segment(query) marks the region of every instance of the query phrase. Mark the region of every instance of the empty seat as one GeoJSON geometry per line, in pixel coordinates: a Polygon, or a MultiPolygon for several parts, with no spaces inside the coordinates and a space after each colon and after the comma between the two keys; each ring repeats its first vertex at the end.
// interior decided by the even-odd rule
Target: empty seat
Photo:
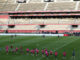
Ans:
{"type": "Polygon", "coordinates": [[[8,28],[9,27],[0,25],[0,30],[7,30],[8,28]]]}
{"type": "Polygon", "coordinates": [[[58,2],[70,2],[72,0],[55,0],[58,2]]]}
{"type": "Polygon", "coordinates": [[[5,6],[1,9],[4,11],[15,11],[16,8],[18,4],[8,4],[4,5],[5,6]]]}
{"type": "Polygon", "coordinates": [[[45,28],[41,28],[40,30],[70,30],[70,29],[69,25],[46,25],[45,28]]]}
{"type": "Polygon", "coordinates": [[[59,24],[75,24],[75,19],[67,18],[63,18],[65,19],[61,19],[59,22],[59,24]]]}
{"type": "Polygon", "coordinates": [[[31,19],[30,23],[33,24],[44,24],[44,19],[31,19]]]}
{"type": "Polygon", "coordinates": [[[15,28],[11,28],[8,30],[36,30],[36,25],[16,25],[15,28]]]}
{"type": "Polygon", "coordinates": [[[80,10],[80,1],[79,3],[78,10],[80,10]]]}
{"type": "Polygon", "coordinates": [[[16,0],[7,0],[7,3],[15,3],[16,0]]]}
{"type": "Polygon", "coordinates": [[[39,2],[39,3],[43,0],[30,0],[31,4],[33,2],[39,2]]]}
{"type": "Polygon", "coordinates": [[[54,19],[50,18],[52,19],[45,19],[45,22],[43,23],[48,24],[58,24],[59,20],[60,19],[54,19]]]}
{"type": "Polygon", "coordinates": [[[7,19],[0,19],[0,24],[7,24],[9,20],[7,19]]]}
{"type": "Polygon", "coordinates": [[[30,23],[30,19],[15,19],[15,23],[18,24],[29,24],[30,23]]]}
{"type": "Polygon", "coordinates": [[[74,10],[75,8],[76,2],[58,2],[54,3],[49,3],[48,8],[47,6],[47,10],[74,10]]]}
{"type": "Polygon", "coordinates": [[[4,3],[8,0],[0,0],[0,3],[4,3]]]}
{"type": "MultiPolygon", "coordinates": [[[[41,28],[39,28],[39,30],[80,30],[80,26],[76,28],[72,28],[71,25],[60,25],[56,24],[58,25],[46,25],[45,27],[41,28]]],[[[38,28],[38,25],[17,25],[13,28],[9,28],[9,30],[37,30],[38,28]]]]}
{"type": "Polygon", "coordinates": [[[27,4],[21,4],[18,10],[19,11],[43,11],[45,6],[45,3],[29,3],[27,4]]]}
{"type": "Polygon", "coordinates": [[[4,3],[0,3],[0,12],[4,10],[1,9],[4,8],[5,3],[4,5],[4,3]]]}

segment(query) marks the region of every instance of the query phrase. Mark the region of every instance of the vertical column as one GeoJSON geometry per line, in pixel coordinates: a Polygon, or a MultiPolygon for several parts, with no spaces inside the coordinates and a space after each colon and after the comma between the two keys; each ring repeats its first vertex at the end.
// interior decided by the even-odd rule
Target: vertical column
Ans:
{"type": "Polygon", "coordinates": [[[45,8],[44,6],[44,10],[45,12],[47,8],[49,3],[46,3],[45,8]]]}
{"type": "Polygon", "coordinates": [[[73,0],[70,1],[73,2],[73,0]]]}
{"type": "Polygon", "coordinates": [[[30,1],[31,0],[26,0],[26,3],[29,3],[30,1]]]}
{"type": "Polygon", "coordinates": [[[41,0],[41,2],[44,2],[44,0],[41,0]]]}
{"type": "Polygon", "coordinates": [[[79,5],[79,1],[78,0],[75,6],[75,10],[78,10],[79,5]]]}
{"type": "Polygon", "coordinates": [[[57,0],[54,0],[54,2],[57,2],[57,0]]]}
{"type": "Polygon", "coordinates": [[[15,0],[14,4],[15,3],[18,1],[16,0],[15,0]]]}
{"type": "Polygon", "coordinates": [[[16,12],[18,10],[21,4],[19,3],[15,10],[16,12]]]}

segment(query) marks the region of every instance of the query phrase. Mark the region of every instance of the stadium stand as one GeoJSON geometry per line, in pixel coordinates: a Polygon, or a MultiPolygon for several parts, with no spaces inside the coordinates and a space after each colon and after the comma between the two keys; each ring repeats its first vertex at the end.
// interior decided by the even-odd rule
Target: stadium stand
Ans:
{"type": "MultiPolygon", "coordinates": [[[[41,32],[39,31],[44,31],[48,32],[46,31],[50,32],[54,32],[58,31],[59,33],[68,32],[75,31],[77,31],[75,32],[80,31],[80,26],[76,28],[71,28],[71,25],[45,25],[45,27],[43,28],[38,29],[38,26],[37,28],[38,25],[16,25],[15,28],[9,28],[8,31],[12,33],[30,33],[38,31],[41,32]]],[[[7,29],[3,29],[1,30],[5,30],[7,29]]]]}
{"type": "Polygon", "coordinates": [[[80,23],[80,19],[67,18],[62,19],[54,18],[56,19],[49,18],[51,19],[17,19],[15,20],[16,24],[79,24],[80,23]]]}
{"type": "Polygon", "coordinates": [[[0,3],[4,3],[8,0],[0,0],[0,3]]]}
{"type": "Polygon", "coordinates": [[[0,3],[0,10],[1,12],[4,5],[4,3],[0,3]]]}
{"type": "Polygon", "coordinates": [[[79,2],[78,10],[80,10],[80,4],[79,2]]]}
{"type": "Polygon", "coordinates": [[[8,21],[10,20],[6,19],[0,19],[0,24],[8,24],[8,21]]]}
{"type": "Polygon", "coordinates": [[[16,0],[7,0],[8,3],[15,3],[16,0]]]}
{"type": "Polygon", "coordinates": [[[16,25],[15,28],[11,28],[8,30],[36,30],[36,25],[16,25]]]}
{"type": "MultiPolygon", "coordinates": [[[[39,3],[41,2],[37,3],[38,2],[32,3],[25,3],[19,4],[19,7],[18,4],[19,3],[14,3],[16,1],[12,0],[11,1],[7,0],[10,1],[5,4],[1,3],[0,2],[0,7],[1,5],[0,10],[5,11],[15,11],[16,7],[17,8],[17,11],[44,11],[46,9],[47,10],[52,10],[50,11],[57,10],[75,10],[76,6],[77,3],[75,2],[53,2],[45,3],[47,2],[39,3]],[[12,1],[13,3],[11,3],[12,1]],[[18,9],[17,7],[18,6],[18,9]],[[66,7],[65,8],[65,6],[66,6],[66,7]],[[28,8],[25,8],[26,7],[28,8]],[[47,8],[45,8],[45,7],[46,7],[47,8]],[[53,9],[53,7],[54,7],[54,8],[53,9]]],[[[78,4],[80,5],[80,3],[78,4]]],[[[32,1],[33,1],[34,0],[32,0],[32,1]]],[[[78,9],[79,9],[79,8],[78,7],[78,9]]],[[[79,7],[80,7],[80,6],[79,6],[79,7]]]]}
{"type": "Polygon", "coordinates": [[[16,19],[15,22],[15,24],[30,24],[30,19],[16,19]]]}
{"type": "Polygon", "coordinates": [[[6,26],[0,26],[0,32],[4,32],[8,27],[6,26]]]}
{"type": "Polygon", "coordinates": [[[31,19],[31,22],[29,23],[34,24],[44,24],[45,20],[44,22],[44,19],[31,19]]]}
{"type": "Polygon", "coordinates": [[[41,30],[70,30],[69,25],[46,25],[46,27],[45,28],[41,28],[41,30]]]}
{"type": "Polygon", "coordinates": [[[41,2],[43,0],[30,0],[30,3],[35,2],[41,2]]]}
{"type": "Polygon", "coordinates": [[[45,19],[44,25],[45,24],[59,24],[59,20],[61,19],[56,19],[58,18],[54,19],[50,18],[52,19],[45,19]]]}
{"type": "Polygon", "coordinates": [[[6,3],[2,9],[2,11],[15,11],[16,8],[18,4],[13,4],[7,3],[7,5],[6,3]]]}
{"type": "Polygon", "coordinates": [[[72,0],[55,0],[58,2],[70,2],[72,0]]]}
{"type": "Polygon", "coordinates": [[[61,19],[59,22],[59,24],[75,24],[75,19],[71,18],[64,18],[66,19],[61,19]]]}
{"type": "Polygon", "coordinates": [[[54,3],[49,3],[47,9],[48,10],[74,10],[75,8],[76,2],[56,2],[54,3]]]}
{"type": "Polygon", "coordinates": [[[0,3],[15,3],[16,0],[0,0],[0,3]]]}
{"type": "Polygon", "coordinates": [[[4,25],[6,20],[7,24],[9,20],[9,25],[10,24],[79,24],[80,23],[80,19],[69,18],[65,18],[61,19],[56,18],[54,19],[52,18],[48,19],[50,18],[46,19],[30,19],[27,18],[23,19],[10,19],[10,20],[5,19],[1,19],[0,21],[4,22],[4,25]]]}
{"type": "Polygon", "coordinates": [[[15,20],[13,19],[9,19],[8,24],[15,24],[15,20]]]}
{"type": "MultiPolygon", "coordinates": [[[[26,3],[21,3],[17,4],[19,3],[15,3],[14,4],[15,0],[7,0],[9,1],[1,0],[6,2],[8,3],[0,3],[0,11],[4,11],[5,12],[9,11],[14,12],[11,14],[15,15],[13,14],[16,10],[17,12],[20,11],[28,11],[30,12],[31,13],[26,14],[24,13],[19,13],[19,14],[15,13],[18,14],[15,16],[18,16],[20,14],[21,14],[21,16],[24,15],[23,18],[19,18],[19,19],[16,17],[17,19],[12,18],[14,19],[8,19],[8,16],[5,17],[1,16],[0,17],[1,17],[0,20],[0,24],[11,24],[15,25],[13,24],[17,25],[13,28],[9,28],[9,30],[8,28],[9,32],[28,32],[37,31],[38,28],[36,27],[40,25],[40,24],[44,24],[47,25],[43,28],[40,28],[40,31],[54,31],[58,30],[59,32],[70,31],[72,29],[71,26],[73,24],[80,24],[80,18],[76,19],[72,18],[73,17],[69,18],[63,18],[65,17],[61,18],[56,18],[58,17],[52,18],[54,17],[48,18],[41,18],[43,17],[37,18],[26,18],[30,16],[27,15],[29,15],[33,16],[34,14],[39,16],[39,15],[43,15],[41,14],[45,15],[46,17],[46,14],[48,15],[48,13],[45,13],[47,14],[40,13],[39,14],[39,10],[40,12],[46,10],[44,11],[48,11],[61,10],[59,11],[68,10],[76,10],[74,9],[78,6],[76,5],[80,5],[80,3],[78,4],[75,2],[48,2],[50,3],[44,2],[42,4],[42,0],[27,0],[30,2],[26,3]],[[34,13],[35,10],[36,11],[38,11],[38,12],[38,13],[34,13]],[[2,17],[5,18],[7,19],[2,19],[2,17]],[[30,11],[33,11],[34,12],[31,12],[30,11]],[[26,15],[28,16],[25,16],[26,15]]],[[[62,15],[69,14],[67,12],[63,13],[59,12],[61,13],[56,12],[58,13],[54,12],[53,14],[57,15],[60,14],[64,14],[62,15]]],[[[1,30],[5,30],[9,27],[6,26],[1,29],[1,30]]],[[[73,30],[80,30],[78,26],[77,28],[73,28],[73,30]]],[[[61,1],[63,0],[58,0],[61,1]]],[[[78,10],[80,9],[79,7],[78,10]]],[[[73,14],[75,13],[70,13],[73,14]]],[[[75,14],[77,14],[76,12],[75,14]]]]}
{"type": "Polygon", "coordinates": [[[44,9],[45,3],[29,3],[27,4],[21,4],[18,10],[19,11],[43,11],[44,9]]]}
{"type": "Polygon", "coordinates": [[[78,24],[80,24],[80,18],[76,19],[75,18],[75,23],[78,24]]]}

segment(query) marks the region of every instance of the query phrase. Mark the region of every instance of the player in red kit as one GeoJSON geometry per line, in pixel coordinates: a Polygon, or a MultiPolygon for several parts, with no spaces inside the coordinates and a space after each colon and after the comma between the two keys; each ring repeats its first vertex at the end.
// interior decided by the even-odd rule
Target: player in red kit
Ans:
{"type": "Polygon", "coordinates": [[[55,59],[57,60],[58,53],[59,52],[55,51],[55,59]]]}
{"type": "Polygon", "coordinates": [[[26,49],[27,54],[29,54],[29,48],[26,49]]]}
{"type": "Polygon", "coordinates": [[[66,52],[64,50],[63,55],[63,59],[67,58],[66,57],[66,52]]]}
{"type": "Polygon", "coordinates": [[[8,55],[9,51],[9,46],[6,46],[6,52],[8,55]]]}
{"type": "Polygon", "coordinates": [[[20,51],[22,55],[23,53],[23,48],[24,47],[20,46],[20,51]]]}
{"type": "Polygon", "coordinates": [[[50,56],[49,55],[48,51],[45,51],[45,52],[46,57],[50,56]]]}
{"type": "Polygon", "coordinates": [[[40,50],[36,49],[36,56],[38,56],[39,51],[40,50]]]}
{"type": "Polygon", "coordinates": [[[34,57],[35,52],[34,48],[32,51],[34,57]]]}
{"type": "Polygon", "coordinates": [[[44,49],[42,49],[41,52],[42,52],[42,56],[44,56],[44,49]]]}
{"type": "Polygon", "coordinates": [[[50,50],[50,55],[54,54],[52,53],[54,52],[50,50]]]}
{"type": "Polygon", "coordinates": [[[33,53],[33,50],[30,50],[32,56],[33,53]]]}
{"type": "Polygon", "coordinates": [[[16,46],[16,52],[15,50],[16,54],[18,52],[18,48],[16,46]]]}

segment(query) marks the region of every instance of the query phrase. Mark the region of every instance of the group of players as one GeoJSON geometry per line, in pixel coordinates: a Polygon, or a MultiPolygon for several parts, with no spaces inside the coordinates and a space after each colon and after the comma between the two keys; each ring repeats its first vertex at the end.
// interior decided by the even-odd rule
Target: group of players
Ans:
{"type": "MultiPolygon", "coordinates": [[[[15,47],[17,48],[13,48],[13,46],[8,47],[10,46],[6,46],[5,49],[7,54],[9,54],[10,50],[12,53],[17,53],[19,50],[22,55],[24,53],[22,45],[20,48],[15,47]]],[[[26,48],[25,52],[26,50],[26,54],[27,54],[31,53],[29,54],[34,55],[36,54],[37,57],[40,52],[40,50],[36,48],[35,49],[31,49],[31,50],[28,48],[26,48]]],[[[47,48],[43,49],[41,50],[42,54],[43,57],[45,55],[47,58],[49,55],[53,55],[53,51],[52,50],[48,51],[47,48]]],[[[54,53],[57,58],[58,53],[56,50],[55,53],[54,53]]],[[[66,52],[63,52],[63,55],[66,56],[66,52]]]]}
{"type": "MultiPolygon", "coordinates": [[[[38,56],[41,51],[41,54],[44,58],[44,56],[48,57],[49,56],[53,56],[54,55],[56,59],[58,55],[58,52],[56,51],[51,51],[53,50],[48,51],[47,48],[41,50],[37,49],[38,48],[32,49],[26,48],[25,52],[26,50],[26,54],[31,54],[33,57],[34,55],[38,56]]],[[[6,46],[5,49],[7,55],[8,55],[10,51],[11,52],[16,54],[19,50],[21,54],[24,54],[24,51],[22,46],[21,46],[18,48],[19,47],[13,48],[12,44],[11,46],[6,46]]],[[[66,57],[66,53],[65,50],[62,54],[64,58],[66,57]]],[[[75,55],[75,50],[73,50],[73,54],[72,52],[73,58],[75,55]]],[[[1,50],[1,49],[0,48],[0,50],[1,50]]]]}

